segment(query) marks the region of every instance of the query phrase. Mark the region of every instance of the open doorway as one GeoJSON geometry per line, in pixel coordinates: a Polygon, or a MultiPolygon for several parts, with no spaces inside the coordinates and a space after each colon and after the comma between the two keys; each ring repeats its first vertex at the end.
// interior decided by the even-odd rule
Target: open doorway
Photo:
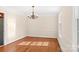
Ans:
{"type": "Polygon", "coordinates": [[[4,28],[4,24],[3,26],[4,22],[4,14],[2,13],[0,13],[0,46],[4,44],[3,34],[4,30],[3,32],[4,28]]]}

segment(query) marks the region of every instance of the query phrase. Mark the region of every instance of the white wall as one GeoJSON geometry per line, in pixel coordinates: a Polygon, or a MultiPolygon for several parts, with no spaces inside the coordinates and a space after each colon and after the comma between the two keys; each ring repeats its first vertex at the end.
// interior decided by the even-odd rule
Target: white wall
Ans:
{"type": "Polygon", "coordinates": [[[62,7],[61,11],[59,15],[59,37],[58,41],[59,39],[59,43],[61,47],[62,51],[69,52],[67,51],[72,51],[72,39],[73,41],[72,36],[72,26],[73,12],[73,8],[71,7],[62,7]]]}
{"type": "Polygon", "coordinates": [[[25,15],[21,15],[21,14],[17,16],[16,23],[16,39],[20,39],[26,36],[27,36],[28,32],[27,34],[27,20],[25,15]]]}
{"type": "Polygon", "coordinates": [[[56,15],[51,15],[53,16],[38,16],[38,18],[34,20],[30,19],[28,19],[27,23],[28,21],[28,36],[42,37],[56,38],[57,36],[57,30],[58,32],[57,27],[58,29],[57,22],[58,22],[57,17],[56,15]]]}
{"type": "Polygon", "coordinates": [[[4,30],[5,28],[4,35],[4,44],[7,44],[11,42],[15,41],[16,37],[15,27],[16,23],[15,25],[16,16],[15,15],[8,12],[7,12],[3,15],[5,15],[4,23],[5,21],[4,26],[4,30]]]}
{"type": "MultiPolygon", "coordinates": [[[[10,14],[4,14],[7,15],[5,20],[7,20],[6,22],[7,22],[7,27],[6,30],[7,30],[7,33],[5,36],[8,34],[8,39],[6,39],[6,37],[5,37],[5,43],[4,44],[8,44],[24,37],[27,36],[27,32],[26,31],[27,31],[27,26],[25,21],[24,16],[10,13],[10,14]]],[[[8,12],[9,13],[9,12],[8,12]]],[[[6,33],[6,32],[5,33],[6,33]]]]}
{"type": "Polygon", "coordinates": [[[27,30],[26,26],[27,28],[25,20],[25,16],[21,14],[22,15],[18,14],[17,13],[17,12],[12,9],[8,8],[4,8],[0,7],[0,11],[4,13],[4,45],[8,44],[17,40],[26,36],[27,36],[27,33],[26,30],[27,32],[26,28],[27,30]]]}

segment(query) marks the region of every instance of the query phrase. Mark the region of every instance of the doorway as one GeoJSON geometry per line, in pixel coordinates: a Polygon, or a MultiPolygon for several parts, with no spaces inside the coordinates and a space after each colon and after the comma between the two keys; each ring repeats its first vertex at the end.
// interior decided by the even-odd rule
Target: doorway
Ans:
{"type": "Polygon", "coordinates": [[[4,22],[4,14],[2,13],[0,13],[0,46],[4,44],[3,31],[4,33],[4,24],[3,26],[4,22]]]}

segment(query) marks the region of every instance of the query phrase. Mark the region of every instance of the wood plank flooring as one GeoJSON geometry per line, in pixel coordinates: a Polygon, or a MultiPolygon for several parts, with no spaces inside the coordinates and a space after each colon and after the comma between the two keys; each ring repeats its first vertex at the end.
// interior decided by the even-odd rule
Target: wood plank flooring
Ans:
{"type": "Polygon", "coordinates": [[[19,40],[16,41],[4,46],[0,47],[0,52],[60,52],[61,51],[60,47],[56,38],[47,38],[33,37],[26,37],[24,38],[23,38],[19,40]],[[30,42],[30,43],[29,44],[29,42],[30,42]]]}

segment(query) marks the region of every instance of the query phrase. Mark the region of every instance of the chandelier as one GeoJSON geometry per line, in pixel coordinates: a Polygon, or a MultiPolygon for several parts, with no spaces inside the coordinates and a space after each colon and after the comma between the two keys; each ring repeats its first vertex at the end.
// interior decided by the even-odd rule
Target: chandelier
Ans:
{"type": "Polygon", "coordinates": [[[35,19],[39,17],[36,15],[35,14],[34,7],[36,6],[32,6],[32,13],[29,17],[28,15],[28,18],[33,19],[35,19]]]}

